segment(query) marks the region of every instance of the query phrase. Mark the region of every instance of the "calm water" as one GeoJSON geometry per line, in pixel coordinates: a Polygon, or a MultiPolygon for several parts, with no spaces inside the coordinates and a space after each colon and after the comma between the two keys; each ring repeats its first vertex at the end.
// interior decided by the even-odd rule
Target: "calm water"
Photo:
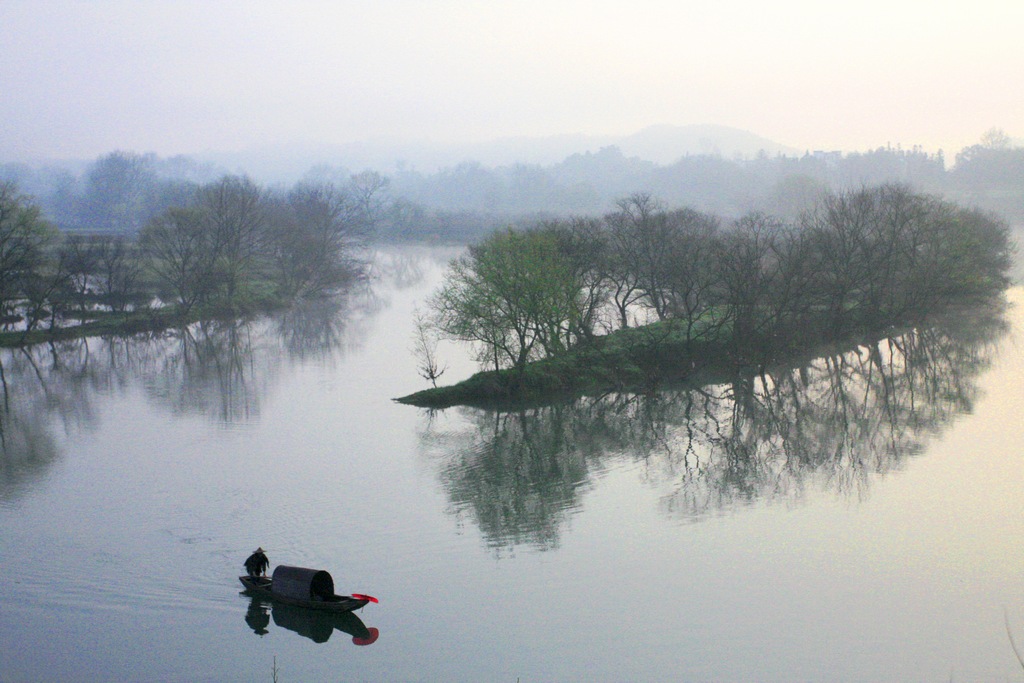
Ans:
{"type": "MultiPolygon", "coordinates": [[[[934,329],[820,359],[761,381],[743,380],[640,397],[617,396],[513,414],[454,409],[431,414],[390,400],[423,387],[410,352],[412,311],[437,284],[447,253],[410,250],[385,254],[373,294],[246,325],[212,326],[154,340],[74,343],[0,355],[7,387],[0,464],[0,681],[270,681],[275,660],[280,681],[925,680],[1023,680],[1006,627],[1024,648],[1024,389],[1024,291],[1016,287],[1003,321],[966,315],[934,329]],[[260,544],[273,562],[326,568],[340,591],[373,593],[382,601],[359,612],[360,622],[325,622],[239,596],[242,560],[260,544]],[[377,643],[357,647],[351,636],[363,625],[380,629],[377,643]]],[[[444,382],[467,376],[474,366],[458,349],[443,347],[444,382]]]]}

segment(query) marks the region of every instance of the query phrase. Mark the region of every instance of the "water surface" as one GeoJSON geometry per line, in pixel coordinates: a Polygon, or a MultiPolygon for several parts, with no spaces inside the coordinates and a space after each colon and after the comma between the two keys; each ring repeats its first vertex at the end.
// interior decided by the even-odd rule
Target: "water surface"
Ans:
{"type": "MultiPolygon", "coordinates": [[[[397,250],[382,254],[374,290],[272,319],[206,326],[128,341],[88,340],[0,355],[6,384],[0,476],[0,681],[188,680],[271,680],[275,660],[280,680],[545,680],[1017,680],[1023,677],[1006,629],[1024,645],[1024,515],[1022,289],[1013,288],[1003,317],[962,313],[932,328],[832,352],[791,369],[645,396],[616,395],[519,412],[422,411],[391,400],[424,387],[411,352],[413,311],[435,287],[449,252],[397,250]],[[360,623],[381,632],[372,646],[353,644],[359,624],[318,620],[238,595],[242,560],[260,544],[273,562],[329,569],[339,590],[372,593],[382,601],[359,612],[360,623]]],[[[445,382],[466,377],[474,367],[463,351],[444,346],[445,382]]]]}

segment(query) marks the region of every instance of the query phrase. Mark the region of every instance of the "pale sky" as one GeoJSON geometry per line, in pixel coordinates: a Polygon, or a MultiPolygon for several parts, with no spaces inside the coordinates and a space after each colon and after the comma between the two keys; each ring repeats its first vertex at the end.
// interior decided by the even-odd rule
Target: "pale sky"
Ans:
{"type": "Polygon", "coordinates": [[[741,128],[796,148],[862,151],[890,143],[955,153],[995,126],[1024,138],[1024,3],[1020,0],[846,0],[773,0],[480,1],[386,0],[291,2],[0,0],[0,161],[96,156],[116,149],[171,154],[237,150],[270,143],[315,142],[341,143],[365,140],[483,141],[509,136],[578,133],[602,135],[630,134],[652,124],[720,124],[741,128]]]}

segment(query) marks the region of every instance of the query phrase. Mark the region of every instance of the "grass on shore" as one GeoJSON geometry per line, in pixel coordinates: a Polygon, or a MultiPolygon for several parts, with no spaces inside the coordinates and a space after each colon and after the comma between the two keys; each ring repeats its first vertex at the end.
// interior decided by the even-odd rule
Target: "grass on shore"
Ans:
{"type": "Polygon", "coordinates": [[[564,353],[528,363],[524,368],[482,371],[457,384],[429,389],[396,399],[400,403],[431,408],[442,408],[457,405],[491,406],[497,404],[529,404],[610,391],[648,391],[659,385],[684,381],[699,372],[705,373],[724,366],[730,355],[722,339],[728,339],[728,330],[721,330],[712,337],[688,342],[683,326],[671,320],[638,327],[622,329],[587,341],[564,353]]]}

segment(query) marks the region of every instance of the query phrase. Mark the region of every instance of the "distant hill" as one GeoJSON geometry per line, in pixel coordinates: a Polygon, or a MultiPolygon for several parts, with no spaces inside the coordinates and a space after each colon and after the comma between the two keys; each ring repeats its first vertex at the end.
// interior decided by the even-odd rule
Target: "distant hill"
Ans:
{"type": "Polygon", "coordinates": [[[685,156],[691,155],[706,155],[719,156],[726,159],[743,158],[754,158],[762,151],[771,156],[797,156],[805,151],[785,146],[747,131],[721,125],[697,125],[681,126],[659,125],[646,128],[632,135],[624,137],[615,142],[626,156],[633,156],[660,164],[670,164],[685,156]]]}
{"type": "Polygon", "coordinates": [[[314,166],[325,165],[357,171],[371,169],[390,174],[400,170],[413,170],[426,173],[468,162],[490,167],[524,164],[554,165],[572,155],[598,151],[614,145],[626,156],[661,164],[670,164],[687,155],[715,155],[727,159],[755,157],[761,150],[772,156],[780,154],[791,156],[801,155],[803,151],[788,147],[744,130],[718,125],[656,125],[626,136],[600,136],[573,134],[539,137],[509,137],[481,143],[443,143],[372,140],[339,145],[307,143],[288,145],[270,145],[239,152],[208,151],[193,156],[232,170],[242,170],[265,182],[293,182],[314,166]]]}

